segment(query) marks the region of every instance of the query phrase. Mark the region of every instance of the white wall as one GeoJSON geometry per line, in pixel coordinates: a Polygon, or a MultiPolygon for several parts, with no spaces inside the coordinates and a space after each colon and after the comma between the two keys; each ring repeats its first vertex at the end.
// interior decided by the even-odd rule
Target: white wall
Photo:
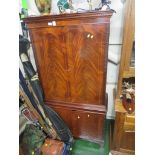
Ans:
{"type": "MultiPolygon", "coordinates": [[[[108,57],[113,59],[114,61],[118,62],[120,61],[120,57],[122,44],[123,28],[124,10],[124,5],[123,0],[112,0],[111,3],[110,7],[116,11],[116,14],[114,13],[111,19],[110,31],[109,42],[109,46],[108,57]]],[[[119,65],[117,65],[117,66],[113,64],[108,62],[107,77],[107,89],[106,89],[108,93],[108,107],[107,118],[114,118],[115,116],[114,107],[113,90],[115,88],[117,88],[117,84],[119,68],[119,65]]]]}
{"type": "MultiPolygon", "coordinates": [[[[111,59],[119,63],[121,50],[122,44],[122,35],[124,11],[124,7],[123,0],[112,0],[110,7],[116,11],[116,14],[113,14],[112,18],[111,19],[110,31],[109,42],[109,48],[108,55],[109,59],[111,59]]],[[[109,62],[108,61],[107,78],[107,86],[106,90],[108,93],[108,107],[107,118],[114,118],[115,116],[114,110],[113,93],[113,89],[116,88],[117,84],[118,76],[118,72],[119,68],[118,65],[115,65],[109,62]]],[[[34,1],[28,0],[27,0],[28,2],[29,13],[34,15],[34,14],[38,15],[39,13],[35,5],[34,1]]],[[[29,53],[31,61],[34,66],[35,70],[36,68],[32,48],[30,48],[29,53]]],[[[53,1],[53,7],[52,12],[57,13],[58,13],[58,9],[56,4],[57,2],[57,0],[53,1]]],[[[100,1],[98,0],[92,0],[92,3],[96,5],[93,6],[98,7],[100,1]]],[[[88,6],[86,2],[85,5],[81,6],[82,7],[86,9],[87,9],[88,6]]],[[[21,67],[21,62],[20,65],[21,67]]]]}

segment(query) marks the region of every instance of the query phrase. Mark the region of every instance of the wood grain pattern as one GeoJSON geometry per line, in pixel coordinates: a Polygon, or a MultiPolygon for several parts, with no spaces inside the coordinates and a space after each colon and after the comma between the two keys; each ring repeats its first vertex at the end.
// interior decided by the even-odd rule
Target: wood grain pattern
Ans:
{"type": "MultiPolygon", "coordinates": [[[[75,23],[76,21],[77,20],[82,21],[83,19],[87,21],[86,22],[87,24],[90,19],[91,19],[96,23],[102,22],[107,23],[105,22],[109,23],[109,19],[110,19],[113,13],[113,11],[111,10],[107,11],[96,11],[79,13],[69,14],[54,15],[38,16],[26,17],[28,18],[23,19],[28,25],[29,23],[29,26],[35,22],[36,23],[37,23],[36,27],[37,26],[39,26],[38,23],[40,23],[40,21],[44,22],[45,20],[46,22],[49,21],[55,20],[57,21],[61,21],[63,22],[67,20],[68,22],[69,20],[69,25],[71,25],[70,22],[71,22],[75,23]]],[[[66,22],[65,25],[67,24],[66,22]]]]}
{"type": "Polygon", "coordinates": [[[50,102],[45,103],[50,107],[54,109],[61,117],[69,127],[75,138],[76,137],[83,138],[89,140],[94,141],[98,143],[103,143],[104,135],[104,126],[106,114],[106,108],[104,105],[80,104],[65,104],[50,102]],[[78,116],[80,117],[78,120],[78,116]],[[89,114],[89,118],[88,116],[89,114]]]}
{"type": "Polygon", "coordinates": [[[39,70],[39,74],[41,79],[41,81],[45,96],[45,99],[50,100],[66,101],[67,98],[69,93],[68,84],[68,78],[66,74],[67,72],[67,62],[66,49],[65,49],[63,41],[64,37],[64,33],[62,28],[56,28],[45,28],[39,29],[32,31],[32,35],[35,36],[33,41],[35,42],[35,48],[37,52],[36,56],[37,58],[39,70]]]}
{"type": "Polygon", "coordinates": [[[105,78],[106,74],[104,74],[103,66],[102,62],[106,61],[105,51],[102,49],[105,49],[105,43],[103,39],[105,34],[106,29],[102,28],[105,26],[101,25],[93,24],[94,25],[74,26],[68,28],[66,33],[68,34],[68,50],[69,63],[68,61],[69,66],[69,70],[71,91],[71,102],[83,103],[96,104],[103,104],[103,100],[105,100],[105,95],[103,99],[103,94],[105,94],[105,82],[102,80],[105,78]]]}
{"type": "Polygon", "coordinates": [[[122,135],[121,146],[121,148],[128,150],[131,150],[131,152],[135,150],[135,132],[133,131],[124,131],[122,135]]]}
{"type": "Polygon", "coordinates": [[[75,110],[71,108],[65,109],[67,108],[58,107],[54,107],[50,105],[51,109],[52,108],[62,117],[64,121],[69,127],[75,138],[76,137],[81,138],[93,141],[100,143],[102,143],[104,138],[103,129],[104,129],[105,117],[106,117],[105,113],[99,113],[88,111],[79,110],[75,110]]]}
{"type": "Polygon", "coordinates": [[[108,46],[106,40],[107,33],[104,25],[99,25],[96,24],[92,25],[76,26],[72,26],[65,28],[42,28],[32,31],[32,35],[35,36],[33,41],[35,42],[35,46],[37,53],[36,57],[39,65],[39,72],[40,78],[47,82],[42,81],[42,84],[45,95],[45,100],[51,100],[66,101],[80,103],[100,104],[104,104],[105,97],[105,93],[106,65],[103,65],[103,62],[107,61],[107,58],[105,54],[105,47],[108,46]],[[102,68],[105,67],[105,69],[102,68]]]}
{"type": "Polygon", "coordinates": [[[134,68],[130,68],[130,63],[132,51],[132,47],[134,39],[134,35],[135,29],[134,31],[135,23],[135,0],[127,0],[125,6],[125,14],[124,27],[123,44],[122,49],[120,66],[119,73],[118,85],[116,97],[115,102],[115,109],[116,115],[114,132],[113,147],[113,152],[115,152],[111,154],[119,154],[117,155],[126,154],[135,154],[135,115],[134,113],[130,114],[129,115],[123,106],[122,103],[120,99],[120,95],[122,94],[122,86],[123,78],[128,77],[133,77],[135,76],[134,72],[134,68]]]}
{"type": "Polygon", "coordinates": [[[133,152],[129,152],[125,150],[122,150],[122,152],[118,151],[113,151],[112,149],[111,154],[114,155],[135,155],[135,153],[133,152]]]}
{"type": "Polygon", "coordinates": [[[117,98],[119,98],[122,92],[122,78],[128,77],[132,77],[135,76],[135,69],[132,67],[130,67],[130,63],[131,59],[132,51],[133,42],[135,38],[135,0],[128,0],[127,2],[126,0],[125,9],[124,23],[123,38],[123,43],[121,53],[121,59],[119,73],[118,85],[117,94],[117,98]]]}
{"type": "Polygon", "coordinates": [[[104,137],[103,132],[105,117],[106,116],[102,114],[92,113],[84,111],[74,111],[73,114],[73,128],[74,126],[73,130],[75,137],[78,137],[80,134],[80,137],[85,139],[92,140],[90,139],[94,140],[98,140],[102,141],[104,137]],[[101,127],[102,125],[102,129],[101,127]]]}
{"type": "Polygon", "coordinates": [[[45,102],[47,105],[55,107],[59,107],[68,109],[70,108],[76,110],[83,110],[90,111],[95,113],[99,113],[101,114],[106,113],[107,109],[105,105],[100,105],[86,104],[76,103],[62,102],[53,102],[49,101],[51,102],[45,102]]]}
{"type": "Polygon", "coordinates": [[[122,152],[124,153],[125,152],[129,153],[134,154],[135,146],[135,118],[134,114],[128,114],[123,107],[123,106],[120,100],[117,100],[117,102],[115,104],[116,117],[115,122],[114,134],[113,143],[112,149],[119,152],[118,153],[118,154],[122,152]]]}
{"type": "Polygon", "coordinates": [[[104,121],[106,114],[106,106],[107,102],[106,93],[106,84],[107,64],[108,48],[109,32],[110,18],[113,12],[111,11],[93,11],[95,12],[77,13],[73,14],[53,15],[35,17],[31,17],[24,19],[29,29],[36,62],[39,75],[45,98],[44,99],[46,104],[55,109],[64,120],[71,130],[74,136],[100,142],[103,141],[104,134],[103,130],[104,126],[104,121]],[[55,22],[55,26],[51,26],[53,21],[55,22]]]}
{"type": "Polygon", "coordinates": [[[114,136],[113,142],[114,150],[119,150],[121,146],[120,142],[121,143],[122,134],[124,125],[125,115],[126,114],[122,113],[117,112],[117,117],[115,119],[114,136]]]}

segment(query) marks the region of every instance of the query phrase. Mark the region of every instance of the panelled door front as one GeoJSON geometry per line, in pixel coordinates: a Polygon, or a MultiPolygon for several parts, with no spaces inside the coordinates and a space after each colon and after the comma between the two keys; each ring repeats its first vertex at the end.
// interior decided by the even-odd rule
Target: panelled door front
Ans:
{"type": "Polygon", "coordinates": [[[32,35],[32,41],[35,42],[34,47],[37,53],[36,56],[37,63],[38,65],[41,83],[44,91],[45,97],[45,101],[69,102],[76,103],[103,104],[105,91],[106,66],[107,54],[106,56],[105,50],[107,47],[107,38],[105,37],[107,32],[106,27],[101,24],[84,24],[84,25],[57,27],[50,27],[45,28],[33,29],[31,33],[32,35]]]}
{"type": "Polygon", "coordinates": [[[106,26],[105,26],[98,24],[84,24],[86,25],[71,26],[67,27],[66,33],[67,35],[67,44],[68,50],[67,48],[68,56],[68,69],[70,84],[70,98],[71,102],[76,103],[103,104],[104,97],[103,94],[105,94],[105,85],[104,80],[105,82],[106,75],[104,67],[106,67],[106,59],[107,55],[103,49],[107,49],[104,47],[107,46],[106,41],[106,26]]]}
{"type": "Polygon", "coordinates": [[[44,92],[46,101],[50,101],[53,100],[65,102],[68,100],[69,88],[68,76],[67,67],[67,53],[65,41],[64,42],[65,36],[63,27],[52,27],[48,28],[40,28],[34,29],[31,31],[33,43],[34,42],[34,48],[36,52],[36,58],[38,66],[40,77],[41,82],[44,92]]]}

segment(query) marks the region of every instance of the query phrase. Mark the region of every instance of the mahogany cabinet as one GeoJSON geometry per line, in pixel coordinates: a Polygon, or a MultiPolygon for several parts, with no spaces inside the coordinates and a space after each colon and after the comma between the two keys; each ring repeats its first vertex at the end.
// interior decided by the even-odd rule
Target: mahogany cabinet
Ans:
{"type": "Polygon", "coordinates": [[[77,13],[72,14],[52,15],[25,18],[24,20],[28,27],[35,57],[38,73],[44,93],[45,103],[57,111],[59,115],[63,118],[66,123],[70,128],[74,136],[96,141],[103,141],[104,133],[103,131],[104,127],[104,122],[106,114],[106,106],[107,102],[106,93],[106,80],[107,66],[108,44],[109,38],[110,18],[112,15],[112,11],[97,11],[93,12],[77,13]]]}

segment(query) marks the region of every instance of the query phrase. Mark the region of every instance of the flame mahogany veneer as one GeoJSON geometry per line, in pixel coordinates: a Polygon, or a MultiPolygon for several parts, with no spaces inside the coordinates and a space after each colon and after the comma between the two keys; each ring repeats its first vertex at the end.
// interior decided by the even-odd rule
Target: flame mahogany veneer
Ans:
{"type": "Polygon", "coordinates": [[[109,29],[110,25],[110,18],[112,15],[112,11],[97,11],[93,12],[69,14],[57,15],[51,15],[25,18],[24,20],[28,27],[33,48],[37,67],[39,76],[44,93],[45,103],[55,110],[62,118],[70,128],[74,136],[98,142],[103,142],[104,134],[104,122],[106,115],[106,106],[107,102],[106,91],[107,58],[108,54],[109,29]]]}

